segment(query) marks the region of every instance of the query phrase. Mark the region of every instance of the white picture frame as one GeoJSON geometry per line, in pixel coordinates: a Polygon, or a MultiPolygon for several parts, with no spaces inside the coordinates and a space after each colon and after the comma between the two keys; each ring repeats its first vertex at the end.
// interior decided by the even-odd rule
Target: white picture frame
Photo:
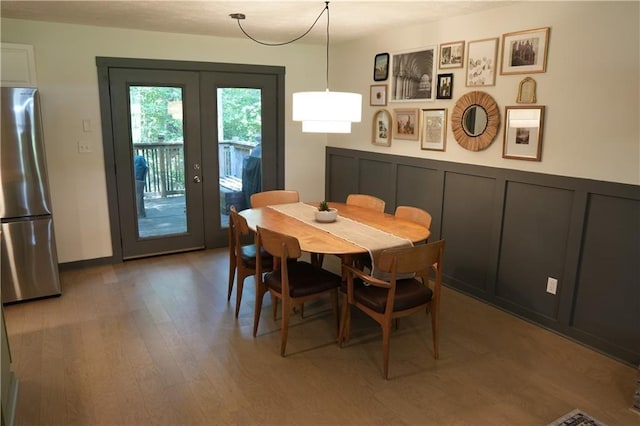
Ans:
{"type": "Polygon", "coordinates": [[[392,84],[390,101],[430,101],[434,100],[436,89],[436,46],[430,46],[392,54],[391,73],[392,84]],[[414,77],[416,73],[421,76],[417,79],[414,77]],[[411,68],[411,74],[404,72],[411,68]]]}

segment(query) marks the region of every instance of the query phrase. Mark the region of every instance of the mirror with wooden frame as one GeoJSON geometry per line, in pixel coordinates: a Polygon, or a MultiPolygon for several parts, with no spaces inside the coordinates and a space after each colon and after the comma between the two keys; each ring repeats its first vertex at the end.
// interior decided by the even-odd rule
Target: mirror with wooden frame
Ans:
{"type": "Polygon", "coordinates": [[[498,106],[494,99],[487,93],[480,91],[472,91],[459,98],[455,106],[451,117],[452,129],[455,139],[463,148],[473,151],[478,151],[486,149],[494,140],[499,129],[500,123],[500,115],[498,106]]]}

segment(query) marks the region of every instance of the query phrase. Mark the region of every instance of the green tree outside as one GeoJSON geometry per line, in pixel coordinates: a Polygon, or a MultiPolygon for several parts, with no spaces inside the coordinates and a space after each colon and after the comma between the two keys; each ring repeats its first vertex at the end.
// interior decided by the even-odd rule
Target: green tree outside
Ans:
{"type": "Polygon", "coordinates": [[[261,91],[258,89],[240,88],[225,88],[217,90],[220,97],[224,108],[222,112],[223,130],[223,135],[219,135],[228,141],[236,137],[240,140],[251,141],[258,141],[261,135],[261,91]]]}
{"type": "MultiPolygon", "coordinates": [[[[180,102],[182,98],[182,89],[173,87],[136,86],[131,88],[132,101],[140,105],[140,118],[141,142],[146,143],[158,142],[158,135],[163,135],[166,142],[183,140],[183,126],[182,117],[174,118],[169,111],[169,102],[180,102]]],[[[222,88],[217,90],[223,107],[221,114],[223,125],[223,135],[219,135],[221,139],[230,140],[234,138],[245,141],[259,141],[261,134],[261,90],[248,88],[222,88]]]]}
{"type": "Polygon", "coordinates": [[[181,101],[182,97],[182,89],[173,87],[138,86],[131,88],[131,96],[140,106],[140,132],[141,142],[146,143],[154,143],[158,141],[160,137],[164,137],[164,141],[183,141],[183,126],[182,117],[174,118],[169,112],[169,102],[181,101]]]}

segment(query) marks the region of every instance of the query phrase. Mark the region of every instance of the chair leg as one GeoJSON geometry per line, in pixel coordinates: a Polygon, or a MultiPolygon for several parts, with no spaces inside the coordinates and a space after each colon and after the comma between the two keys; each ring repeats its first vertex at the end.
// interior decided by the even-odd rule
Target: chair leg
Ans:
{"type": "Polygon", "coordinates": [[[310,260],[313,265],[317,266],[322,267],[323,257],[325,255],[316,253],[311,253],[310,256],[310,260]]]}
{"type": "Polygon", "coordinates": [[[391,324],[390,322],[383,325],[382,324],[383,342],[383,373],[386,380],[388,379],[389,356],[389,352],[391,328],[391,324]]]}
{"type": "Polygon", "coordinates": [[[436,360],[439,359],[439,317],[438,312],[430,312],[431,314],[432,331],[433,339],[434,353],[434,357],[436,360]]]}
{"type": "Polygon", "coordinates": [[[340,323],[338,341],[339,346],[343,346],[343,343],[347,342],[349,337],[350,319],[350,307],[347,298],[346,293],[343,297],[341,318],[340,319],[340,323]]]}
{"type": "Polygon", "coordinates": [[[291,311],[291,306],[289,306],[289,302],[283,299],[282,304],[282,310],[281,333],[281,356],[284,357],[287,343],[289,322],[291,311]]]}
{"type": "Polygon", "coordinates": [[[278,302],[278,298],[274,297],[272,297],[272,304],[273,320],[275,321],[277,320],[278,302]]]}
{"type": "Polygon", "coordinates": [[[243,292],[244,280],[249,276],[247,275],[243,275],[239,273],[238,275],[236,293],[236,298],[235,317],[238,318],[241,301],[243,292]]]}
{"type": "Polygon", "coordinates": [[[338,297],[338,291],[339,290],[335,289],[331,291],[331,297],[334,317],[334,321],[336,330],[336,336],[339,336],[340,332],[340,318],[339,314],[338,297]]]}
{"type": "Polygon", "coordinates": [[[262,288],[262,286],[258,283],[256,277],[256,288],[255,303],[254,318],[253,337],[256,337],[260,318],[263,301],[264,295],[266,292],[266,290],[262,288]]]}
{"type": "Polygon", "coordinates": [[[227,301],[229,302],[230,300],[233,287],[234,277],[235,279],[236,264],[236,260],[235,256],[231,255],[230,254],[229,265],[229,271],[228,290],[228,294],[227,301]]]}

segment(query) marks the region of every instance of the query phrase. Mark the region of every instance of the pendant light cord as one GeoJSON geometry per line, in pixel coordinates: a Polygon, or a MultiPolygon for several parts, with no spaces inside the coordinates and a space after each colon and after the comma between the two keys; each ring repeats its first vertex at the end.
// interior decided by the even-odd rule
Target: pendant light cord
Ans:
{"type": "Polygon", "coordinates": [[[239,27],[245,36],[256,43],[267,46],[281,46],[293,43],[305,37],[315,26],[326,10],[327,15],[326,36],[326,91],[329,91],[329,32],[330,24],[329,1],[325,1],[325,6],[313,23],[310,28],[301,35],[289,41],[272,43],[261,41],[248,34],[241,25],[240,21],[246,17],[242,14],[231,14],[230,16],[237,21],[239,27]]]}
{"type": "MultiPolygon", "coordinates": [[[[329,15],[328,10],[329,1],[325,1],[325,8],[323,9],[309,29],[307,30],[301,35],[291,40],[283,42],[279,42],[273,43],[261,41],[255,38],[246,32],[242,26],[240,20],[245,18],[244,15],[239,14],[235,14],[229,15],[234,19],[236,19],[239,27],[246,37],[259,44],[267,46],[281,46],[290,44],[301,39],[307,35],[315,26],[318,21],[325,11],[327,11],[327,16],[329,15]],[[241,15],[242,17],[237,16],[241,15]]],[[[328,21],[327,24],[328,27],[328,21]]]]}
{"type": "Polygon", "coordinates": [[[325,1],[325,9],[322,11],[326,10],[327,14],[326,40],[326,91],[329,92],[329,36],[330,17],[329,8],[329,1],[325,1]]]}

